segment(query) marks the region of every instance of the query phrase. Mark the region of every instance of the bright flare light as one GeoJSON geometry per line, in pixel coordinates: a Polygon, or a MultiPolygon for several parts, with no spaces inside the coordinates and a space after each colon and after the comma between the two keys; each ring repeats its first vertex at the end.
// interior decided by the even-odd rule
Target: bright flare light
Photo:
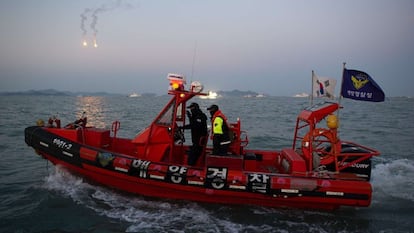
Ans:
{"type": "Polygon", "coordinates": [[[97,48],[98,46],[98,45],[95,39],[94,42],[94,47],[97,48]]]}
{"type": "Polygon", "coordinates": [[[82,44],[83,44],[84,47],[88,47],[86,46],[88,45],[86,40],[84,40],[82,44]]]}

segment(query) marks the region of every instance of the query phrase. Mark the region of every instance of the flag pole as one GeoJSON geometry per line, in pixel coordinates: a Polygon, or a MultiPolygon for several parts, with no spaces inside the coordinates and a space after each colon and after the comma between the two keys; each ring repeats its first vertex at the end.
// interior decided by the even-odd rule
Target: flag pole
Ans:
{"type": "Polygon", "coordinates": [[[338,100],[338,104],[337,117],[338,121],[340,118],[340,110],[341,106],[342,94],[343,84],[344,74],[346,63],[347,62],[343,62],[343,69],[341,81],[340,92],[338,100]]]}
{"type": "Polygon", "coordinates": [[[341,82],[341,92],[340,97],[342,98],[343,97],[342,94],[342,90],[344,78],[344,74],[346,65],[346,62],[343,62],[343,70],[341,82]]]}
{"type": "Polygon", "coordinates": [[[314,82],[314,70],[312,70],[311,86],[310,101],[310,106],[314,105],[313,104],[313,94],[314,90],[313,88],[314,84],[313,86],[314,82]]]}
{"type": "Polygon", "coordinates": [[[342,92],[343,88],[344,74],[346,63],[347,62],[343,62],[343,69],[341,81],[340,92],[338,101],[339,107],[341,103],[341,101],[342,97],[343,99],[342,92]]]}

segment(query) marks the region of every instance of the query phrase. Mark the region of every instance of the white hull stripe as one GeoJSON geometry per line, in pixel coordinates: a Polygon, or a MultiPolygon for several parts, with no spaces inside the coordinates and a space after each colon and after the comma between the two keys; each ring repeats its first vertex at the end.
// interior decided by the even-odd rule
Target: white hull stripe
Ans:
{"type": "Polygon", "coordinates": [[[326,195],[337,196],[344,196],[344,193],[342,192],[338,192],[328,191],[327,190],[326,195]]]}
{"type": "Polygon", "coordinates": [[[195,185],[204,185],[204,183],[200,181],[188,181],[188,184],[195,185]]]}
{"type": "Polygon", "coordinates": [[[164,180],[164,176],[154,175],[150,175],[150,178],[162,180],[164,180]]]}
{"type": "Polygon", "coordinates": [[[41,141],[39,141],[39,144],[43,146],[48,148],[50,146],[46,143],[41,141]]]}
{"type": "Polygon", "coordinates": [[[245,186],[235,185],[230,185],[229,188],[233,189],[246,190],[246,187],[245,186]]]}
{"type": "Polygon", "coordinates": [[[299,190],[295,189],[281,189],[281,192],[288,193],[299,193],[299,190]]]}
{"type": "Polygon", "coordinates": [[[115,170],[121,171],[127,173],[128,173],[128,169],[119,167],[115,167],[115,170]]]}
{"type": "Polygon", "coordinates": [[[70,157],[73,157],[73,154],[70,153],[65,151],[62,151],[62,154],[66,155],[70,157]]]}

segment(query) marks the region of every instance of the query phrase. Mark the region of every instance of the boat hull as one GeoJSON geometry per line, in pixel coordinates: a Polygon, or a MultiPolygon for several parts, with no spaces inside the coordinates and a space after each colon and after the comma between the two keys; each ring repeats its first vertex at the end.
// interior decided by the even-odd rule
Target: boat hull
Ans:
{"type": "MultiPolygon", "coordinates": [[[[234,168],[230,166],[219,166],[220,158],[214,158],[219,162],[215,164],[212,162],[204,167],[195,167],[178,164],[155,162],[89,145],[68,139],[70,135],[61,136],[53,133],[43,128],[44,127],[26,127],[25,134],[25,140],[27,144],[35,149],[37,153],[54,164],[62,166],[75,173],[101,184],[131,193],[152,197],[214,203],[245,205],[254,205],[272,207],[283,207],[325,209],[331,210],[343,206],[370,206],[372,189],[369,181],[348,179],[346,177],[334,177],[321,174],[319,178],[312,175],[294,175],[271,172],[267,173],[234,168]]],[[[68,134],[77,132],[68,130],[68,134]]],[[[240,161],[236,157],[234,161],[240,161]]]]}

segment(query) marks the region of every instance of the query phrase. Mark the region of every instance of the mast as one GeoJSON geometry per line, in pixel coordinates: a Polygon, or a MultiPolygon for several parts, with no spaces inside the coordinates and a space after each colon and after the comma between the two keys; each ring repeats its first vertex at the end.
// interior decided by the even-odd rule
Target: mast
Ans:
{"type": "Polygon", "coordinates": [[[195,65],[195,61],[197,49],[197,41],[195,41],[195,43],[193,55],[192,68],[191,72],[190,83],[192,82],[194,73],[195,65]]]}

